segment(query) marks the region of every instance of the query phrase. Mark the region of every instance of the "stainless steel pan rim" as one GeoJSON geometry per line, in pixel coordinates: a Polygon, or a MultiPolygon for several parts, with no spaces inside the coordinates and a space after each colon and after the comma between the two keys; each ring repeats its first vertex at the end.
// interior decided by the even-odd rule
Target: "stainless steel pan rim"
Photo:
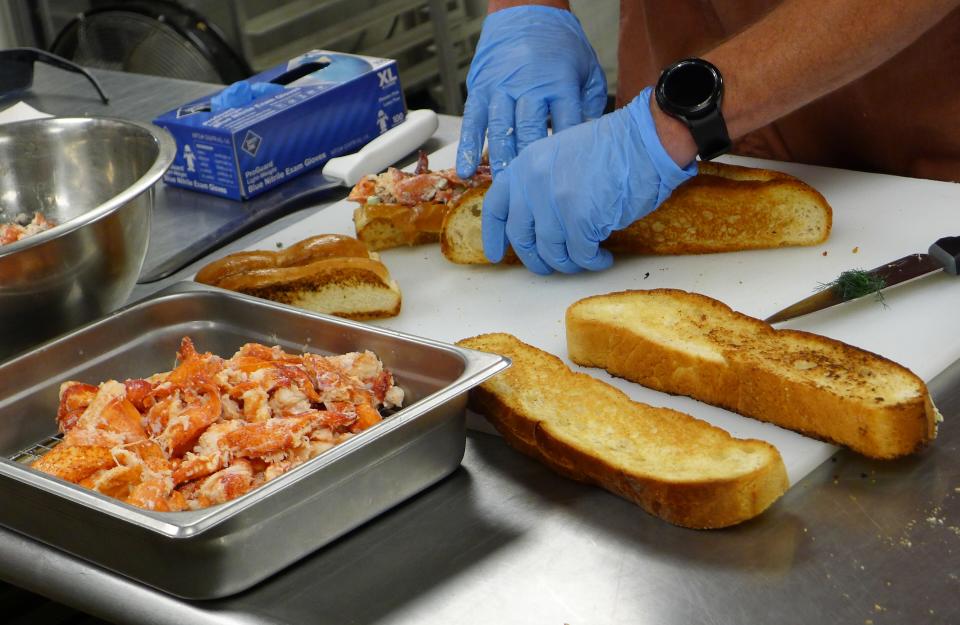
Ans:
{"type": "Polygon", "coordinates": [[[139,179],[118,194],[94,208],[76,217],[45,231],[6,245],[0,246],[0,259],[17,252],[43,243],[66,234],[105,217],[148,190],[159,181],[176,155],[176,143],[167,130],[149,124],[130,120],[108,117],[55,117],[36,120],[27,120],[4,125],[10,128],[23,124],[42,124],[66,127],[82,125],[94,126],[99,124],[110,123],[137,127],[153,137],[157,144],[158,152],[153,164],[139,179]]]}
{"type": "Polygon", "coordinates": [[[52,340],[9,362],[14,367],[16,361],[71,337],[88,331],[118,315],[164,300],[189,296],[204,292],[240,300],[268,309],[288,310],[304,316],[316,318],[339,325],[360,328],[366,331],[429,345],[457,356],[464,361],[464,370],[452,384],[404,408],[370,429],[334,447],[306,463],[248,493],[229,502],[201,510],[180,512],[156,512],[137,508],[99,493],[36,471],[23,464],[0,457],[0,474],[64,498],[83,506],[120,519],[173,539],[189,538],[211,529],[264,499],[350,454],[355,448],[366,445],[445,403],[510,365],[509,359],[498,356],[358,322],[304,310],[192,282],[183,282],[52,340]]]}

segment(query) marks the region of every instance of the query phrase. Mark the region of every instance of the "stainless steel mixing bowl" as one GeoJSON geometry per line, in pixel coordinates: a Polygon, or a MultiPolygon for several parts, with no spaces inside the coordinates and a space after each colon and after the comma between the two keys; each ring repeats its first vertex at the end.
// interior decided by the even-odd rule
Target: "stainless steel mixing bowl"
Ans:
{"type": "Polygon", "coordinates": [[[40,212],[59,225],[49,230],[0,247],[0,360],[122,306],[132,291],[146,255],[154,186],[175,157],[175,143],[166,131],[146,124],[108,118],[52,118],[0,125],[0,221],[12,221],[18,214],[40,212]]]}

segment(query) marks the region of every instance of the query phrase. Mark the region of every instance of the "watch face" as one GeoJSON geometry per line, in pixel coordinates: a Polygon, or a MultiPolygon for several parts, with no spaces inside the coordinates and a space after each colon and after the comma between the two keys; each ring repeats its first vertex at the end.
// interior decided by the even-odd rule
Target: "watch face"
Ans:
{"type": "Polygon", "coordinates": [[[658,102],[673,114],[685,116],[694,116],[698,113],[708,111],[719,105],[719,99],[722,92],[722,80],[718,70],[711,64],[700,59],[688,59],[675,64],[665,72],[658,84],[658,102]]]}

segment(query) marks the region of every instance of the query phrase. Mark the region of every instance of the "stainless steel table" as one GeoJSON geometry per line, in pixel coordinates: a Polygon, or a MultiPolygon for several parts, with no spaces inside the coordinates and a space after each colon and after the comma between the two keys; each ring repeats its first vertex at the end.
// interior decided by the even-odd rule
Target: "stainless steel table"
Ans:
{"type": "MultiPolygon", "coordinates": [[[[506,447],[499,438],[476,432],[469,434],[463,467],[441,483],[242,595],[211,602],[184,602],[109,573],[9,531],[0,530],[0,578],[86,612],[119,623],[191,624],[238,623],[551,623],[686,623],[960,623],[960,448],[960,362],[930,383],[933,394],[946,419],[936,444],[916,457],[890,463],[871,462],[842,451],[790,490],[771,510],[752,522],[728,530],[700,532],[671,527],[608,493],[563,479],[506,447]]],[[[237,250],[303,216],[293,215],[231,245],[237,250]]],[[[456,137],[456,119],[445,118],[438,139],[440,145],[456,137]]],[[[138,288],[138,297],[192,272],[192,267],[167,281],[138,288]]],[[[43,91],[35,103],[41,109],[59,113],[43,91]]]]}

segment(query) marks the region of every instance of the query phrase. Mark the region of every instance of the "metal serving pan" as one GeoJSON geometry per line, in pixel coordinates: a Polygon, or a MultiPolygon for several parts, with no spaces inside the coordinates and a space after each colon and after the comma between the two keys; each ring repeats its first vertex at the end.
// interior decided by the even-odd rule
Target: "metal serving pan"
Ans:
{"type": "Polygon", "coordinates": [[[176,596],[191,599],[217,598],[242,591],[450,474],[459,466],[464,452],[466,391],[509,365],[504,358],[333,317],[311,313],[195,283],[182,283],[36,348],[0,366],[0,523],[31,537],[176,596]],[[55,441],[59,383],[69,379],[92,382],[143,376],[170,369],[181,336],[190,335],[200,349],[229,357],[245,342],[254,341],[300,351],[335,353],[369,349],[378,355],[406,393],[405,408],[371,428],[240,498],[205,510],[170,513],[143,510],[28,468],[33,456],[55,441]]]}

